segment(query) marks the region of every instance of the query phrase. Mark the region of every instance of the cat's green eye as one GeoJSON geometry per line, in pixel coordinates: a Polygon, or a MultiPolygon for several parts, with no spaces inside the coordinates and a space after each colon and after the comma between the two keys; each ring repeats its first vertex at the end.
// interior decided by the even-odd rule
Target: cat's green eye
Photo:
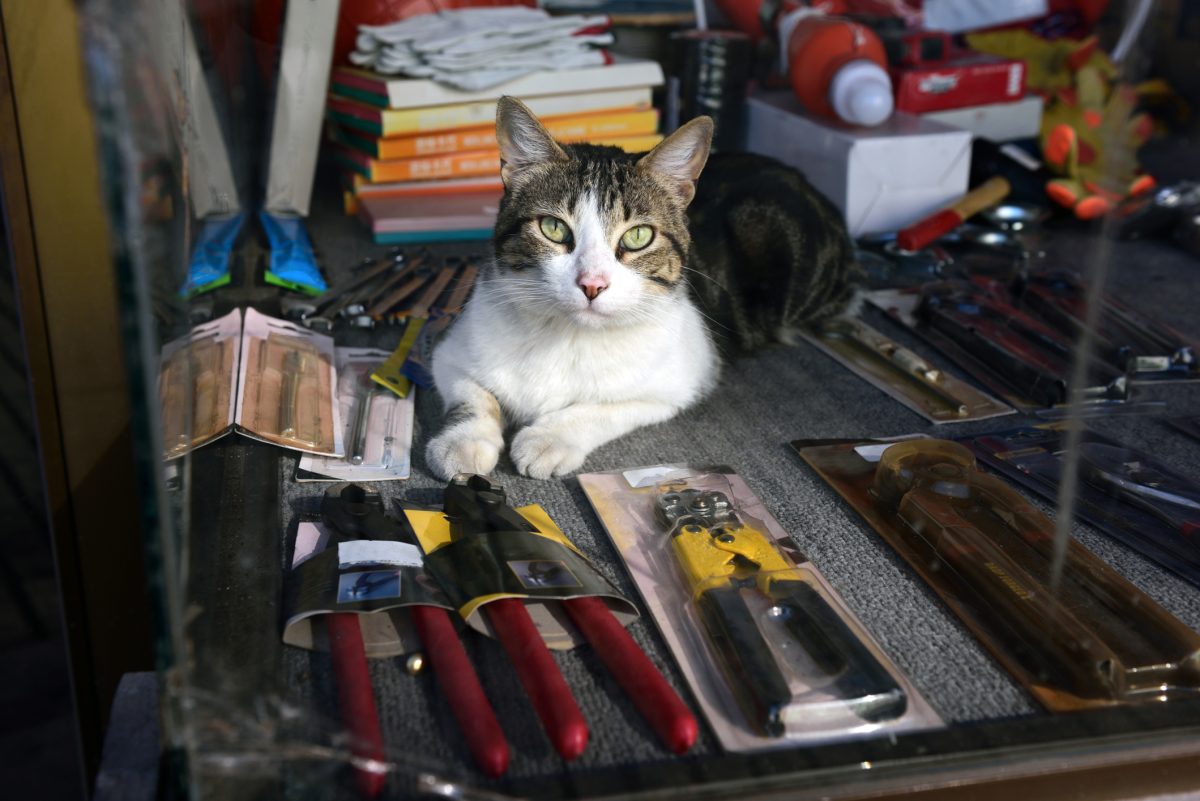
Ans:
{"type": "Polygon", "coordinates": [[[654,235],[654,231],[652,227],[647,225],[638,225],[630,229],[624,233],[621,239],[621,243],[627,250],[632,251],[640,250],[646,247],[653,241],[654,235]]]}
{"type": "Polygon", "coordinates": [[[570,230],[566,223],[556,217],[550,216],[540,217],[539,226],[542,233],[546,238],[553,242],[561,244],[566,242],[570,237],[570,230]]]}

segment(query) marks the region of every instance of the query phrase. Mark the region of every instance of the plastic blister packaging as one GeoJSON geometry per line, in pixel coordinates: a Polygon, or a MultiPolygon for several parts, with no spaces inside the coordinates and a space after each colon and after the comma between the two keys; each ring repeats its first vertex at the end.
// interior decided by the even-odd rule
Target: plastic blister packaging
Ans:
{"type": "Polygon", "coordinates": [[[1200,637],[1078,542],[1068,542],[1055,579],[1055,524],[1002,480],[977,468],[972,453],[960,444],[944,440],[918,439],[892,444],[851,443],[800,448],[801,456],[844,497],[936,592],[1004,666],[1050,710],[1065,710],[1122,703],[1162,701],[1200,695],[1200,637]]]}
{"type": "Polygon", "coordinates": [[[588,474],[579,479],[632,575],[645,602],[724,747],[735,752],[935,725],[938,719],[848,611],[814,565],[802,555],[737,475],[729,471],[662,467],[627,472],[588,474]]]}
{"type": "Polygon", "coordinates": [[[224,317],[196,327],[185,336],[168,343],[164,348],[160,360],[159,385],[165,458],[175,458],[228,432],[232,424],[238,368],[239,340],[241,329],[241,313],[235,310],[224,317]]]}
{"type": "Polygon", "coordinates": [[[267,317],[249,308],[245,315],[242,340],[242,360],[237,420],[239,427],[249,435],[282,446],[320,454],[341,455],[343,446],[340,415],[333,398],[336,376],[332,339],[287,322],[267,317]]]}
{"type": "Polygon", "coordinates": [[[336,348],[338,409],[344,426],[343,440],[345,456],[341,458],[304,456],[299,463],[297,479],[303,481],[337,480],[374,481],[406,479],[410,473],[415,401],[415,393],[411,389],[404,398],[372,379],[372,373],[389,355],[386,351],[366,348],[336,348]]]}

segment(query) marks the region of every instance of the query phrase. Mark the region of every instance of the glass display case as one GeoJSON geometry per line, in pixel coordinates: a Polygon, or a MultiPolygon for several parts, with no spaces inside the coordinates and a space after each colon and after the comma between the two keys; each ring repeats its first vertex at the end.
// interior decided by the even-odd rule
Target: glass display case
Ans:
{"type": "MultiPolygon", "coordinates": [[[[327,61],[347,58],[333,43],[339,4],[87,0],[79,11],[122,317],[157,636],[168,795],[195,799],[413,797],[476,799],[602,797],[850,798],[946,789],[1120,797],[1200,787],[1200,440],[1196,439],[1196,267],[1195,129],[1160,132],[1141,153],[1141,165],[1176,197],[1149,195],[1089,222],[1046,200],[985,215],[918,255],[864,236],[857,254],[870,292],[856,318],[870,333],[838,329],[726,359],[707,397],[671,419],[608,441],[565,477],[529,478],[505,456],[484,485],[438,479],[425,453],[447,414],[428,376],[429,352],[463,308],[472,279],[487,273],[494,247],[486,234],[392,238],[361,222],[373,181],[345,168],[352,129],[325,121],[327,61]],[[480,532],[524,533],[517,550],[471,554],[462,544],[480,532]],[[887,700],[831,725],[829,708],[849,693],[887,700]],[[533,625],[505,634],[504,602],[533,598],[533,625]],[[571,604],[597,598],[605,634],[592,636],[571,604]],[[783,712],[761,696],[786,660],[783,712]],[[648,713],[642,693],[683,706],[648,713]],[[405,548],[350,557],[362,542],[405,548]],[[976,408],[939,375],[985,397],[976,408]],[[631,555],[622,525],[648,539],[631,555]],[[767,703],[761,727],[740,710],[767,703]],[[727,516],[693,504],[732,501],[727,516]],[[818,691],[824,705],[791,702],[818,691]],[[630,686],[660,676],[652,691],[630,686]]],[[[1131,87],[1162,66],[1152,49],[1196,46],[1186,3],[1164,4],[1179,30],[1149,25],[1122,62],[1131,87]]],[[[431,194],[394,217],[398,226],[440,202],[431,194]]],[[[1126,3],[1109,10],[1106,44],[1122,31],[1126,3]]],[[[342,0],[341,26],[363,19],[361,4],[342,0]]],[[[479,192],[500,195],[494,172],[471,178],[479,192]]]]}

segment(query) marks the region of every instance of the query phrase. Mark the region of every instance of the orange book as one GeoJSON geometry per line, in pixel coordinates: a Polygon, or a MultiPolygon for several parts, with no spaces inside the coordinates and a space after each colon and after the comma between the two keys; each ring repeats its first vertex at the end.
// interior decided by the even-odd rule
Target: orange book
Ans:
{"type": "MultiPolygon", "coordinates": [[[[343,128],[337,129],[336,138],[341,143],[359,150],[375,159],[390,160],[477,150],[492,150],[496,148],[495,125],[491,125],[442,133],[388,138],[375,138],[343,128]]],[[[658,112],[654,109],[641,110],[631,109],[616,112],[548,118],[541,120],[549,132],[556,140],[567,143],[656,133],[658,126],[658,112]]]]}
{"type": "MultiPolygon", "coordinates": [[[[335,156],[341,163],[366,176],[371,182],[423,181],[442,178],[498,175],[500,170],[500,156],[498,150],[479,150],[424,157],[390,160],[374,159],[352,148],[340,146],[335,149],[335,156]]],[[[654,147],[663,137],[659,134],[644,135],[590,140],[595,144],[617,146],[630,153],[644,152],[654,147]]]]}

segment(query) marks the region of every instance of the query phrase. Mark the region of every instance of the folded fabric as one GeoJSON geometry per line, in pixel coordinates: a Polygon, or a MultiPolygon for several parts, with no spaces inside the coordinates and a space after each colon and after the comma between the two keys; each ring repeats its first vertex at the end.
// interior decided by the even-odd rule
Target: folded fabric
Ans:
{"type": "Polygon", "coordinates": [[[604,64],[610,60],[606,53],[595,48],[613,43],[608,17],[601,15],[576,15],[552,17],[540,10],[519,6],[496,8],[470,8],[413,17],[385,26],[360,26],[355,51],[349,56],[353,63],[387,74],[402,74],[431,79],[465,90],[481,90],[538,70],[574,68],[604,64]]]}

